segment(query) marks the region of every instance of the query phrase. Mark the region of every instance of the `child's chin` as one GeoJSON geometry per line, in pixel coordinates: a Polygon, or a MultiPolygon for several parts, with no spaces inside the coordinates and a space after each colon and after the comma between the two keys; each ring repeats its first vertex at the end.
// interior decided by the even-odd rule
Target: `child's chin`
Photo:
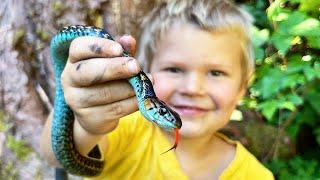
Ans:
{"type": "Polygon", "coordinates": [[[180,130],[180,132],[179,132],[182,137],[189,138],[195,138],[203,136],[205,134],[203,130],[205,130],[198,127],[197,129],[197,126],[192,123],[188,122],[183,122],[182,128],[180,130]]]}

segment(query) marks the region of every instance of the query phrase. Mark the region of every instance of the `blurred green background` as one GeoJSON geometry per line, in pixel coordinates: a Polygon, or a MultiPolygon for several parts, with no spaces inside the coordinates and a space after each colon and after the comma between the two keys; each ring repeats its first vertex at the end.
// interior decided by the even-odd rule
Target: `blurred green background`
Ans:
{"type": "Polygon", "coordinates": [[[265,123],[273,126],[277,128],[277,136],[274,143],[270,148],[273,152],[271,157],[265,162],[278,179],[320,179],[320,65],[320,1],[314,0],[293,0],[289,1],[281,0],[270,1],[259,0],[246,3],[246,7],[256,19],[254,33],[254,41],[256,61],[256,75],[253,84],[243,105],[245,109],[253,109],[262,115],[265,123]],[[291,151],[294,152],[289,156],[281,156],[281,146],[278,145],[285,134],[294,144],[291,151]]]}

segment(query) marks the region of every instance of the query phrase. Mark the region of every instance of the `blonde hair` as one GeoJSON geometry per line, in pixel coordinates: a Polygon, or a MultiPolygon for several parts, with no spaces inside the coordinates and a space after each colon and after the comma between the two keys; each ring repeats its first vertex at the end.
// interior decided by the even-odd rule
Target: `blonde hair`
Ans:
{"type": "Polygon", "coordinates": [[[244,55],[242,63],[243,73],[243,79],[247,85],[247,83],[254,71],[254,57],[251,42],[251,30],[253,19],[251,15],[233,3],[227,0],[169,0],[166,2],[161,2],[156,8],[152,10],[142,23],[143,30],[140,36],[137,58],[146,72],[149,72],[152,59],[156,50],[157,43],[165,34],[165,33],[171,25],[176,22],[188,23],[193,24],[204,30],[215,32],[220,31],[230,31],[238,34],[242,41],[243,55],[244,55]]]}

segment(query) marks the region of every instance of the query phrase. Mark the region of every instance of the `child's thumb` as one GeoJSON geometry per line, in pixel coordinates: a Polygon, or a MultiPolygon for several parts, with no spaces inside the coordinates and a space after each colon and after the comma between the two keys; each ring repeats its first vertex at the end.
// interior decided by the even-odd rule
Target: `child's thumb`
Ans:
{"type": "Polygon", "coordinates": [[[126,51],[131,55],[129,56],[134,56],[136,52],[136,40],[130,35],[124,35],[120,37],[117,41],[121,44],[125,51],[126,51]]]}

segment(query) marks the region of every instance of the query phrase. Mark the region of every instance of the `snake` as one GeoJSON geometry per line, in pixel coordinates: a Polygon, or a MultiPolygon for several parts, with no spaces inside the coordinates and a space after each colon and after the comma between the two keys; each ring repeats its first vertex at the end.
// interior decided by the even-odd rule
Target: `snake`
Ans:
{"type": "MultiPolygon", "coordinates": [[[[61,83],[61,75],[65,67],[69,54],[69,48],[72,41],[76,38],[84,36],[90,36],[107,39],[115,41],[113,37],[109,34],[107,30],[93,26],[81,25],[71,25],[63,28],[56,33],[51,40],[50,47],[50,51],[54,70],[56,87],[55,92],[53,115],[51,130],[51,143],[53,152],[55,157],[63,168],[69,173],[77,176],[90,177],[100,175],[106,162],[101,157],[101,153],[97,145],[89,154],[85,156],[79,153],[75,147],[73,136],[74,114],[72,110],[65,100],[64,93],[61,83]]],[[[139,110],[144,117],[161,128],[167,131],[175,131],[175,143],[168,151],[176,148],[178,143],[179,135],[179,129],[181,128],[182,124],[179,114],[172,109],[157,97],[152,84],[152,83],[146,74],[141,69],[139,73],[129,78],[128,81],[134,90],[137,100],[139,110]]],[[[130,53],[123,51],[122,57],[130,57],[130,53]]]]}

